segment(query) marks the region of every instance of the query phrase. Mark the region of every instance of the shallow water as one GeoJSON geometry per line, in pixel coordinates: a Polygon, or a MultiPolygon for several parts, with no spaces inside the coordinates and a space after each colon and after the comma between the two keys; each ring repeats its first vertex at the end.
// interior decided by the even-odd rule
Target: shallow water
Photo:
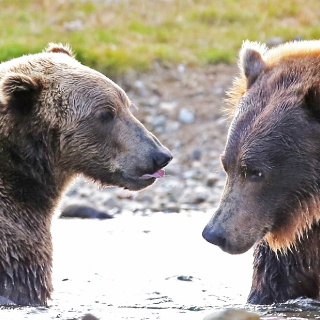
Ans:
{"type": "Polygon", "coordinates": [[[268,307],[254,307],[244,304],[251,285],[252,261],[252,252],[237,256],[231,256],[204,241],[200,235],[211,214],[195,212],[175,214],[155,214],[151,216],[118,216],[114,219],[105,221],[72,219],[68,220],[56,219],[53,224],[54,254],[54,266],[53,273],[55,290],[48,308],[12,308],[0,310],[0,319],[42,319],[80,319],[87,313],[91,313],[101,319],[119,320],[124,319],[143,319],[190,320],[201,319],[210,312],[225,308],[243,308],[257,312],[265,319],[271,319],[276,316],[280,316],[291,319],[320,319],[320,303],[307,300],[299,300],[286,304],[268,307]]]}

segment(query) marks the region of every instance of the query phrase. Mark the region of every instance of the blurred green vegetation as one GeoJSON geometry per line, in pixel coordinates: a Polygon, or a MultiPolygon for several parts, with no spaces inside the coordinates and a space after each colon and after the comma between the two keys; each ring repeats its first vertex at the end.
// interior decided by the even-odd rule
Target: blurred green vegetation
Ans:
{"type": "Polygon", "coordinates": [[[170,64],[182,63],[194,65],[224,62],[228,63],[236,61],[238,51],[244,39],[266,42],[272,38],[281,37],[284,42],[299,37],[306,39],[320,38],[320,2],[316,0],[229,0],[225,1],[211,0],[59,0],[0,0],[0,62],[24,54],[42,51],[49,42],[69,43],[80,61],[107,74],[114,75],[123,73],[129,69],[144,70],[150,68],[155,60],[170,64]]]}

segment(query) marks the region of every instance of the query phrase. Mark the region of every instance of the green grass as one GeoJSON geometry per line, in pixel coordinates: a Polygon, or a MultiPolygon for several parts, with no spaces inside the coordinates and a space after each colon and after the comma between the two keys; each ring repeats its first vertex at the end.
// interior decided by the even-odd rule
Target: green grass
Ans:
{"type": "Polygon", "coordinates": [[[229,0],[225,1],[203,0],[118,0],[110,1],[68,0],[62,1],[30,0],[0,0],[0,62],[27,53],[39,52],[50,42],[70,43],[80,61],[110,75],[122,74],[130,69],[143,70],[150,68],[155,61],[176,64],[181,63],[197,65],[236,62],[237,54],[243,40],[248,39],[264,42],[273,37],[280,37],[286,42],[298,36],[305,39],[320,39],[320,3],[316,0],[229,0]]]}

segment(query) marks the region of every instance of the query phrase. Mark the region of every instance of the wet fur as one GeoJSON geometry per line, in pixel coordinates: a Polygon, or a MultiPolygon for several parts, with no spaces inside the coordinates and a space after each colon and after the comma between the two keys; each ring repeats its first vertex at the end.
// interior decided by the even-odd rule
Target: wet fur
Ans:
{"type": "Polygon", "coordinates": [[[208,241],[218,245],[224,250],[230,253],[243,253],[255,244],[253,282],[248,301],[257,304],[268,304],[282,302],[302,296],[319,299],[320,243],[320,117],[320,41],[300,41],[286,44],[269,50],[265,46],[257,43],[245,42],[240,53],[240,74],[235,80],[233,88],[229,92],[229,106],[228,113],[233,117],[228,136],[228,141],[222,157],[222,162],[228,177],[219,208],[206,227],[203,234],[208,241]],[[256,172],[263,172],[262,179],[256,172]]]}
{"type": "Polygon", "coordinates": [[[170,152],[134,118],[129,109],[131,102],[121,88],[101,74],[80,64],[67,46],[51,44],[44,53],[22,57],[0,64],[0,245],[0,302],[7,301],[22,305],[46,305],[52,291],[51,273],[52,263],[52,246],[50,230],[52,215],[63,192],[73,178],[78,174],[83,174],[105,186],[110,185],[136,190],[143,188],[153,183],[156,179],[140,180],[141,175],[154,172],[171,160],[170,152]]]}
{"type": "Polygon", "coordinates": [[[263,241],[256,246],[254,252],[254,270],[251,290],[248,298],[248,302],[254,304],[268,304],[285,302],[289,299],[293,299],[299,297],[306,297],[315,299],[319,298],[319,294],[320,282],[319,278],[320,262],[319,242],[320,234],[320,227],[319,223],[315,223],[301,235],[295,245],[285,252],[274,252],[267,243],[263,241]]]}

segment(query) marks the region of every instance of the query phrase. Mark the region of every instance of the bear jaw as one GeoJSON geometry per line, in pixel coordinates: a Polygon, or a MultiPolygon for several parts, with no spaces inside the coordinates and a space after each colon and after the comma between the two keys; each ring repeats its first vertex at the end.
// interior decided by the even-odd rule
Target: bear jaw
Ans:
{"type": "Polygon", "coordinates": [[[293,216],[295,217],[290,224],[278,229],[274,231],[269,231],[264,237],[264,239],[275,253],[279,252],[284,253],[291,250],[296,248],[297,243],[301,242],[305,237],[308,237],[308,232],[312,229],[313,225],[320,221],[320,204],[318,199],[312,196],[310,202],[299,202],[300,205],[298,209],[294,211],[293,216]]]}

